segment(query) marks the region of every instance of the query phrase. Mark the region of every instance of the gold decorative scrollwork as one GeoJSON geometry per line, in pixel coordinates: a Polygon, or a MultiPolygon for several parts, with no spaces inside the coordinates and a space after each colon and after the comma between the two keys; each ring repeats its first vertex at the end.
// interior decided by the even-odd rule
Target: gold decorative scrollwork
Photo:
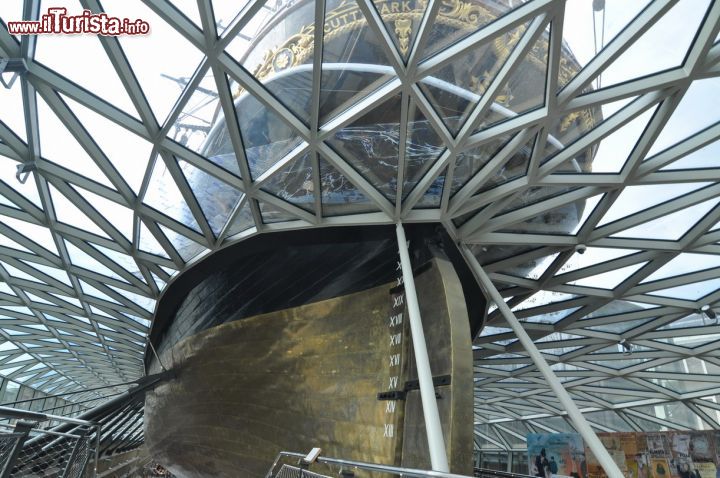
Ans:
{"type": "Polygon", "coordinates": [[[410,37],[412,30],[412,19],[408,18],[402,18],[395,21],[395,33],[397,36],[399,43],[400,50],[403,55],[405,55],[409,52],[410,37]]]}

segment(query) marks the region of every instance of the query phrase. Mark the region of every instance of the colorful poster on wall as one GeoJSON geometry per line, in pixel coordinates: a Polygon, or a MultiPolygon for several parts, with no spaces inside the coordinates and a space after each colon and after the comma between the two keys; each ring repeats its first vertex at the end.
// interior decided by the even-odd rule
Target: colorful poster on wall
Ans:
{"type": "Polygon", "coordinates": [[[529,474],[536,476],[545,476],[544,470],[538,471],[537,463],[546,463],[551,475],[558,475],[571,476],[577,478],[586,478],[586,470],[584,445],[580,434],[528,434],[527,439],[529,474]]]}
{"type": "Polygon", "coordinates": [[[714,442],[712,434],[707,432],[694,432],[690,434],[690,457],[694,463],[701,462],[714,462],[714,442]]]}
{"type": "Polygon", "coordinates": [[[669,448],[666,444],[666,433],[656,432],[658,433],[650,433],[646,434],[647,450],[650,456],[655,457],[666,457],[669,453],[669,448]]]}
{"type": "Polygon", "coordinates": [[[672,432],[669,436],[669,440],[671,451],[670,463],[671,467],[671,475],[676,478],[691,478],[691,473],[693,469],[693,465],[690,456],[690,435],[686,432],[672,432]]]}
{"type": "Polygon", "coordinates": [[[650,460],[650,472],[651,478],[670,478],[671,476],[670,467],[667,458],[651,457],[650,460]]]}
{"type": "Polygon", "coordinates": [[[635,455],[633,462],[634,464],[635,478],[651,478],[651,475],[649,459],[647,453],[639,453],[635,455]]]}
{"type": "MultiPolygon", "coordinates": [[[[599,438],[626,478],[720,478],[720,431],[667,431],[643,433],[598,433],[599,438]]],[[[563,463],[569,463],[570,475],[575,470],[573,460],[564,458],[563,451],[570,446],[563,443],[564,437],[578,437],[572,434],[558,434],[554,435],[535,435],[532,441],[528,439],[529,451],[532,447],[530,459],[531,472],[535,475],[533,468],[535,457],[546,444],[546,454],[549,461],[553,455],[559,464],[558,455],[562,456],[563,463]]],[[[608,478],[590,449],[586,447],[584,461],[579,468],[585,472],[584,478],[608,478]]],[[[572,446],[576,449],[583,442],[579,441],[572,446]]]]}
{"type": "MultiPolygon", "coordinates": [[[[599,433],[598,437],[614,461],[626,477],[628,475],[627,463],[625,461],[625,452],[623,448],[623,443],[619,433],[599,433]]],[[[591,478],[603,478],[607,476],[597,459],[590,448],[585,448],[585,455],[587,458],[588,476],[591,478]]]]}
{"type": "Polygon", "coordinates": [[[715,464],[711,462],[699,462],[694,464],[694,478],[716,478],[717,474],[717,468],[715,464]]]}

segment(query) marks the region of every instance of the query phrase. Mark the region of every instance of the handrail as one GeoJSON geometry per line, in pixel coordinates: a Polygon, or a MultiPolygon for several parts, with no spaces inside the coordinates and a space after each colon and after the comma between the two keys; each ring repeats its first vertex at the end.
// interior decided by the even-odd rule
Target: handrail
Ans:
{"type": "Polygon", "coordinates": [[[474,467],[474,473],[480,473],[483,475],[490,475],[502,478],[534,478],[530,475],[522,474],[504,471],[490,469],[484,468],[474,467]]]}
{"type": "MultiPolygon", "coordinates": [[[[372,471],[385,472],[397,474],[406,477],[425,478],[429,477],[436,478],[474,478],[467,475],[463,475],[429,470],[424,470],[363,462],[319,456],[316,461],[318,463],[341,466],[352,467],[372,471]]],[[[272,478],[273,471],[282,457],[289,457],[302,459],[307,455],[294,452],[281,451],[276,457],[270,470],[265,478],[272,478]]],[[[526,475],[522,475],[505,472],[498,472],[494,470],[485,470],[506,478],[530,478],[526,475]]]]}

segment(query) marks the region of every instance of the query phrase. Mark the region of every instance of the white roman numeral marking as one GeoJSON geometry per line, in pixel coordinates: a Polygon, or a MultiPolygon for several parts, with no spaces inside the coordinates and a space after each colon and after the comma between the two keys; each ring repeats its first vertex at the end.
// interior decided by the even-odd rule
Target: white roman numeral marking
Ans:
{"type": "Polygon", "coordinates": [[[390,367],[398,366],[400,363],[400,354],[392,354],[394,355],[390,355],[389,360],[390,358],[390,367]]]}

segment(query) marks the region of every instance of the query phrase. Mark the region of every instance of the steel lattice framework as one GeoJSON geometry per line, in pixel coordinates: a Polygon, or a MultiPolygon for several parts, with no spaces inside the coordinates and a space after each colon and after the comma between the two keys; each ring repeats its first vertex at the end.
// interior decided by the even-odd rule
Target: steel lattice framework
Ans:
{"type": "MultiPolygon", "coordinates": [[[[154,305],[170,278],[220,247],[258,234],[299,228],[404,222],[440,222],[458,242],[469,246],[575,400],[599,431],[720,427],[720,327],[712,311],[720,299],[720,109],[716,100],[720,95],[720,0],[665,0],[636,2],[641,8],[625,20],[570,78],[562,77],[566,33],[575,20],[564,0],[512,1],[504,14],[447,45],[428,45],[442,1],[429,0],[406,54],[397,43],[394,31],[371,0],[357,0],[357,6],[386,58],[371,67],[385,78],[356,93],[345,109],[322,113],[323,71],[338,67],[323,62],[324,35],[311,37],[310,109],[297,112],[240,58],[253,34],[282,6],[255,0],[233,3],[231,21],[219,22],[220,2],[148,0],[125,2],[82,0],[74,7],[111,13],[123,3],[154,22],[147,55],[162,73],[162,54],[183,56],[187,74],[172,102],[162,106],[143,66],[132,53],[141,40],[107,36],[83,40],[88,50],[49,53],[49,38],[10,35],[4,11],[0,31],[0,56],[22,62],[15,83],[9,70],[2,75],[7,86],[0,100],[0,235],[0,334],[5,342],[0,353],[0,373],[42,390],[56,393],[133,380],[142,374],[142,357],[154,305]],[[510,36],[515,39],[504,62],[487,82],[481,95],[469,95],[471,105],[456,129],[426,86],[479,47],[510,36]],[[396,178],[391,189],[334,143],[338,133],[399,97],[396,178]],[[237,120],[235,98],[249,94],[291,133],[284,139],[288,145],[258,172],[248,158],[247,134],[237,120]],[[540,40],[546,44],[544,91],[537,107],[507,113],[502,121],[488,121],[515,74],[540,40]],[[652,35],[666,35],[687,11],[701,12],[694,21],[682,22],[689,39],[664,38],[682,51],[660,69],[622,61],[634,48],[643,51],[652,35]],[[231,167],[205,156],[194,135],[206,135],[211,121],[198,121],[207,105],[223,119],[233,150],[231,167]],[[438,152],[417,169],[408,168],[408,143],[421,118],[437,138],[438,152]],[[552,140],[559,120],[601,109],[603,114],[569,145],[552,140]],[[322,178],[330,170],[359,197],[352,211],[334,203],[322,178]],[[563,233],[543,226],[572,204],[582,204],[576,227],[563,233]],[[468,152],[497,144],[483,166],[458,179],[460,163],[468,152]],[[289,175],[305,174],[304,190],[312,199],[303,203],[283,189],[289,175]],[[507,164],[523,146],[531,152],[523,173],[506,176],[507,164]],[[597,151],[593,170],[580,172],[568,167],[582,151],[597,151]],[[90,70],[105,65],[109,74],[91,85],[90,70]],[[15,164],[26,165],[27,183],[15,179],[15,164]],[[164,40],[152,51],[153,37],[164,40]]],[[[477,446],[504,449],[521,448],[526,432],[571,430],[557,401],[499,313],[490,306],[483,331],[474,342],[477,446]]],[[[41,15],[41,0],[25,0],[19,11],[26,20],[41,15]]],[[[314,1],[315,25],[323,25],[327,5],[314,1]]]]}

